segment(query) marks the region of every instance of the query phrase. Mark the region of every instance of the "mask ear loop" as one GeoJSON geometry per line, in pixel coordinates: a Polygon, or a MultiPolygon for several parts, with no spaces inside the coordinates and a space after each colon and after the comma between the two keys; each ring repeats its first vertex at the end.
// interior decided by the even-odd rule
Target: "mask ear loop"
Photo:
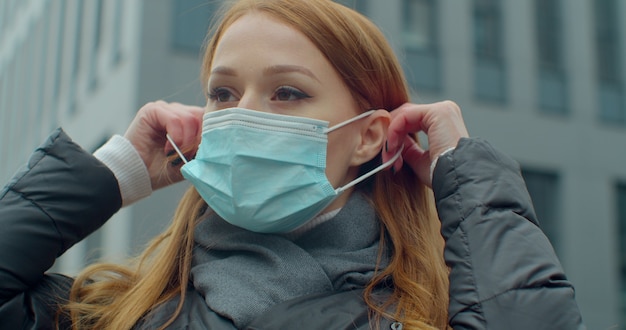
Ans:
{"type": "Polygon", "coordinates": [[[170,142],[174,149],[178,154],[184,163],[187,164],[188,162],[187,160],[176,144],[173,140],[170,135],[166,133],[166,137],[169,142],[170,142]]]}
{"type": "Polygon", "coordinates": [[[404,147],[404,143],[396,154],[389,160],[375,168],[358,178],[342,187],[337,188],[336,191],[338,194],[343,192],[348,189],[365,180],[380,171],[388,167],[394,163],[398,159],[402,152],[404,147]]]}
{"type": "Polygon", "coordinates": [[[370,115],[376,111],[377,110],[370,110],[363,113],[343,122],[336,125],[327,129],[326,129],[325,133],[329,133],[335,130],[345,126],[351,123],[366,117],[370,115]]]}

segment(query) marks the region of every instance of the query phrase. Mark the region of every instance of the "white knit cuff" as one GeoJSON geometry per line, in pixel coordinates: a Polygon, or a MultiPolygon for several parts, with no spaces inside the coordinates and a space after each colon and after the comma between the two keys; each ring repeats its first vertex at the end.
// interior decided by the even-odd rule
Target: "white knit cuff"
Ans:
{"type": "Polygon", "coordinates": [[[125,138],[119,135],[115,135],[106,143],[94,152],[94,156],[106,165],[114,174],[118,182],[122,199],[122,206],[127,206],[145,197],[149,196],[152,192],[151,180],[147,169],[142,159],[132,144],[125,138]]]}
{"type": "Polygon", "coordinates": [[[455,150],[455,147],[450,147],[446,149],[445,149],[441,154],[437,156],[437,158],[432,161],[430,167],[430,175],[431,183],[433,178],[435,168],[439,159],[439,158],[452,151],[455,150]]]}

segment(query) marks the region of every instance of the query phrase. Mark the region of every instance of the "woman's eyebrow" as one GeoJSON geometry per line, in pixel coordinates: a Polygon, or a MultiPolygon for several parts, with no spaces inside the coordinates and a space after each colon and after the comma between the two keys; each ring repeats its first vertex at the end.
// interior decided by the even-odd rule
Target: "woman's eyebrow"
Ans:
{"type": "MultiPolygon", "coordinates": [[[[289,73],[294,72],[303,74],[310,77],[320,83],[322,82],[314,75],[312,71],[302,66],[294,65],[274,65],[268,67],[263,70],[263,75],[271,75],[285,73],[289,73]]],[[[218,66],[211,71],[211,75],[218,75],[237,76],[237,72],[233,68],[222,66],[218,66]]]]}
{"type": "Polygon", "coordinates": [[[231,68],[222,66],[217,66],[219,67],[215,67],[211,72],[211,75],[216,74],[232,76],[237,76],[237,74],[235,70],[231,68]]]}
{"type": "Polygon", "coordinates": [[[289,73],[294,72],[304,74],[321,83],[321,81],[314,75],[312,71],[304,67],[296,65],[274,65],[264,69],[263,74],[268,75],[284,73],[289,73]]]}

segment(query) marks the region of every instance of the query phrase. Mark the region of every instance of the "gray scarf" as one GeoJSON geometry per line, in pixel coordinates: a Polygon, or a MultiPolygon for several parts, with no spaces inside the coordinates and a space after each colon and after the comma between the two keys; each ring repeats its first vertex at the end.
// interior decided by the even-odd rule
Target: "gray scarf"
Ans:
{"type": "MultiPolygon", "coordinates": [[[[237,328],[242,328],[274,305],[300,296],[331,291],[341,291],[364,287],[373,277],[378,255],[380,224],[371,205],[360,193],[354,192],[347,203],[335,217],[313,228],[294,240],[289,240],[285,236],[254,233],[229,224],[213,214],[198,225],[194,234],[195,244],[191,274],[193,285],[204,297],[209,308],[221,315],[232,320],[237,328]]],[[[389,253],[384,253],[380,268],[387,267],[389,253]]]]}

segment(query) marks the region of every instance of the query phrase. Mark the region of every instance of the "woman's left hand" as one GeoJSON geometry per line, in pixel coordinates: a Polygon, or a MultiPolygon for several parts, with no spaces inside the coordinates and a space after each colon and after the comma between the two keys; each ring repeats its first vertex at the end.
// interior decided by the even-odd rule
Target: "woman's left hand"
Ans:
{"type": "Polygon", "coordinates": [[[391,116],[392,120],[388,129],[386,147],[382,154],[384,162],[392,158],[404,143],[404,148],[400,158],[392,165],[397,172],[404,162],[411,167],[421,181],[428,186],[433,185],[430,171],[431,165],[446,150],[455,147],[460,139],[469,136],[462,117],[460,107],[450,100],[431,104],[415,104],[407,103],[392,111],[391,116]],[[428,149],[424,150],[409,134],[422,131],[428,138],[428,149]]]}
{"type": "Polygon", "coordinates": [[[169,134],[178,146],[193,155],[200,141],[202,128],[202,119],[204,108],[176,103],[168,103],[163,101],[149,102],[141,108],[125,133],[125,137],[130,141],[141,157],[149,173],[153,190],[159,189],[183,179],[179,165],[173,166],[168,159],[168,154],[174,154],[173,148],[166,139],[166,134],[169,134]]]}

